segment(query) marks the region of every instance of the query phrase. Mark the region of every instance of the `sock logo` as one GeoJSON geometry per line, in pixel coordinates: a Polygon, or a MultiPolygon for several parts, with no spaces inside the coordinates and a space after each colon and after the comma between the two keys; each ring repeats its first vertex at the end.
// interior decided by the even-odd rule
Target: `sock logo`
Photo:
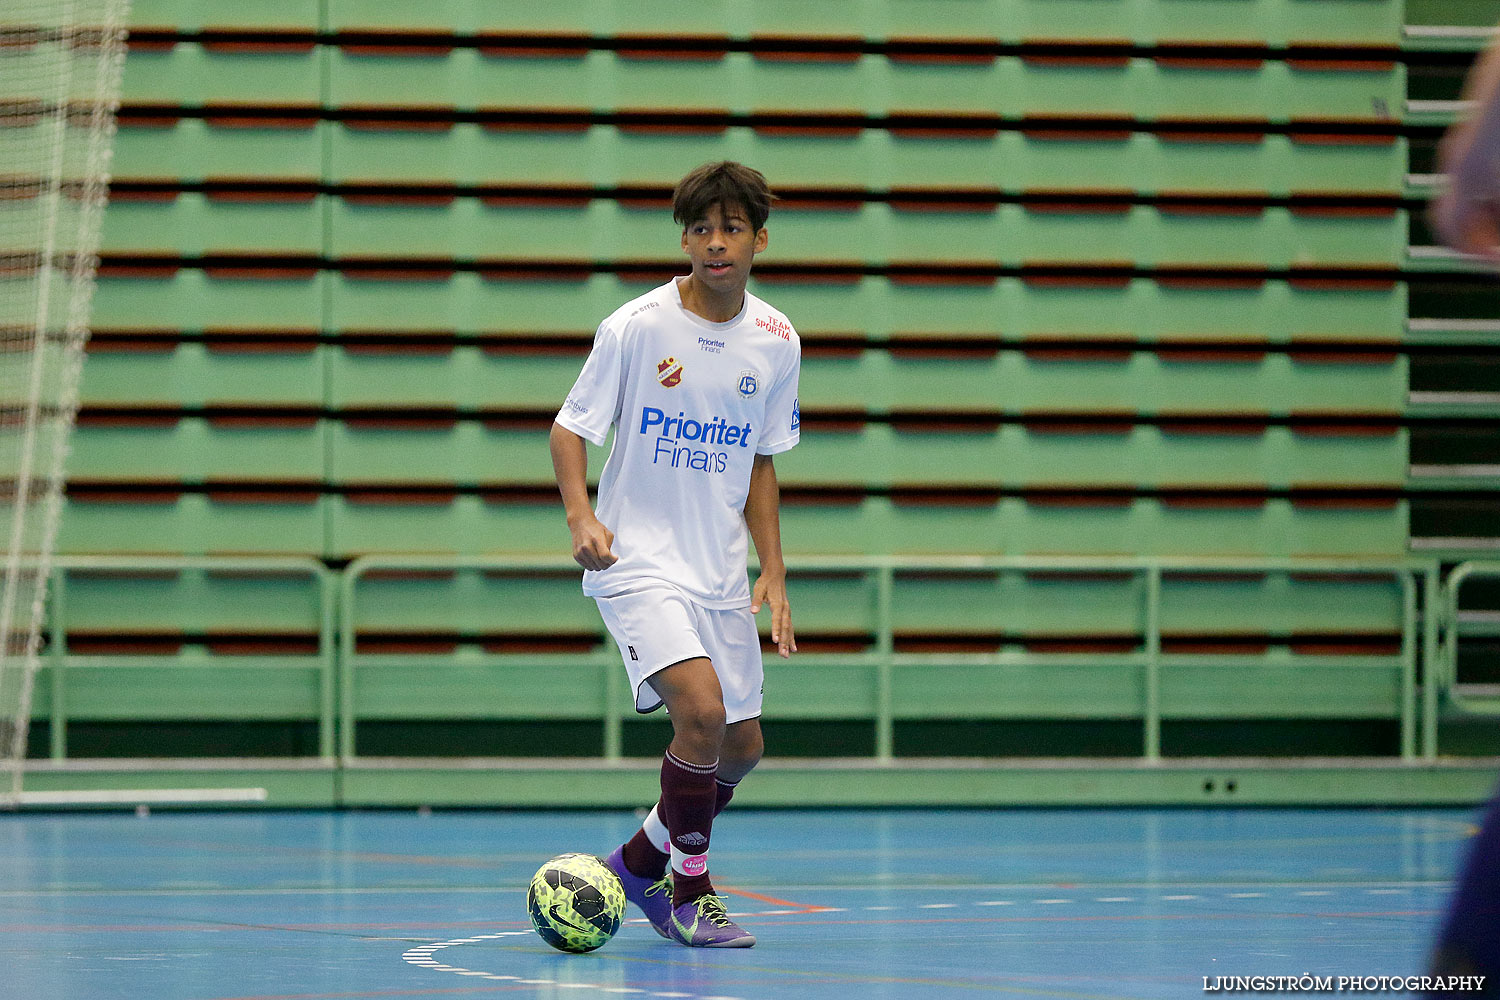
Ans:
{"type": "Polygon", "coordinates": [[[707,870],[706,855],[690,855],[685,857],[682,863],[682,871],[684,875],[691,876],[696,876],[704,874],[707,870]]]}
{"type": "Polygon", "coordinates": [[[700,846],[708,842],[708,838],[701,833],[694,831],[679,836],[675,838],[677,842],[686,846],[700,846]]]}

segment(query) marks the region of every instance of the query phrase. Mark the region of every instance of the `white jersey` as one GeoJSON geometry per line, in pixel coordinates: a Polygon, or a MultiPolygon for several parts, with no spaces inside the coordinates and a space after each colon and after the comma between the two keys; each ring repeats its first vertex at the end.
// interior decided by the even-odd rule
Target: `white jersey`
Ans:
{"type": "Polygon", "coordinates": [[[619,560],[605,570],[584,572],[583,593],[596,597],[617,594],[647,582],[669,582],[685,591],[705,607],[723,609],[747,606],[751,602],[747,576],[748,536],[743,514],[755,454],[772,455],[791,449],[799,440],[800,420],[797,397],[800,362],[800,339],[784,315],[747,291],[741,313],[725,323],[713,323],[685,309],[675,279],[622,306],[599,326],[589,358],[557,417],[557,423],[600,446],[614,425],[614,443],[600,477],[597,516],[615,535],[612,550],[619,560]]]}

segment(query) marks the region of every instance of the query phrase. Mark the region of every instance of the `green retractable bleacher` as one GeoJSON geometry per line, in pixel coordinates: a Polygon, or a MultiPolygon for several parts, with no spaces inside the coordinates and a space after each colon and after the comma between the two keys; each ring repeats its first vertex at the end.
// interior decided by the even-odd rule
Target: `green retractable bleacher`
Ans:
{"type": "MultiPolygon", "coordinates": [[[[359,0],[232,5],[137,0],[94,326],[61,546],[66,553],[301,554],[345,570],[348,560],[417,553],[437,565],[360,575],[341,692],[345,726],[468,719],[619,722],[607,663],[614,654],[568,571],[499,572],[441,566],[455,556],[566,555],[568,540],[551,480],[546,431],[601,318],[681,268],[667,197],[676,178],[701,161],[732,157],[762,168],[783,195],[753,289],[789,314],[803,336],[802,446],[778,460],[789,561],[824,555],[1404,559],[1410,537],[1409,232],[1420,209],[1407,194],[1410,131],[1400,127],[1409,82],[1396,0],[848,0],[669,7],[640,0],[575,0],[524,11],[460,0],[405,7],[359,0]]],[[[935,719],[1139,719],[1145,576],[1132,572],[923,571],[894,576],[895,620],[878,621],[874,576],[862,569],[822,570],[795,581],[800,631],[812,648],[911,653],[880,695],[868,662],[827,659],[809,667],[805,703],[773,692],[768,711],[788,719],[872,720],[895,697],[897,725],[935,719]],[[1002,658],[980,668],[962,658],[976,650],[1002,658]]],[[[1176,719],[1399,718],[1401,588],[1394,578],[1280,570],[1168,574],[1162,582],[1163,710],[1176,719]]]]}

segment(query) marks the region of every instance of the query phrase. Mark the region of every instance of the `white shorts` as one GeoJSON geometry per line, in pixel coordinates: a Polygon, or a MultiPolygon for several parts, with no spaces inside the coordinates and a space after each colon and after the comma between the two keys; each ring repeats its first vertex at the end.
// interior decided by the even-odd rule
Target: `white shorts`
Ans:
{"type": "Polygon", "coordinates": [[[724,610],[705,608],[675,587],[663,583],[595,599],[607,629],[618,644],[632,686],[637,712],[648,713],[662,706],[662,701],[646,680],[661,669],[692,658],[705,657],[711,661],[721,685],[728,724],[760,716],[762,707],[763,669],[760,641],[754,618],[748,607],[724,610]]]}

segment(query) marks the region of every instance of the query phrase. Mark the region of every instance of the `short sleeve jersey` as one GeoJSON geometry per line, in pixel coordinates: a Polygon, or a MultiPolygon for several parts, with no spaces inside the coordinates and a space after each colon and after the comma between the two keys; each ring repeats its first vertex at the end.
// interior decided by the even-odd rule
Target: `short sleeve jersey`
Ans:
{"type": "Polygon", "coordinates": [[[743,515],[755,455],[773,455],[790,449],[799,441],[800,419],[797,396],[800,365],[800,339],[784,315],[747,291],[742,312],[727,322],[713,323],[684,308],[675,279],[622,306],[599,326],[589,358],[557,417],[557,423],[600,446],[614,425],[616,437],[600,477],[597,516],[616,535],[612,549],[618,561],[605,570],[584,572],[583,590],[589,596],[609,596],[652,582],[669,582],[685,591],[706,608],[746,607],[751,600],[747,579],[748,534],[743,515]]]}

